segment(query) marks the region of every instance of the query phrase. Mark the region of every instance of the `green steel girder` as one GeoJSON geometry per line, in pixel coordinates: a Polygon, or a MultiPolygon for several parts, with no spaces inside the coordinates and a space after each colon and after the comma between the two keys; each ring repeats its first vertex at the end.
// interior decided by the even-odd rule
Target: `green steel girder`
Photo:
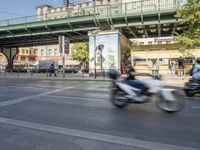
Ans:
{"type": "MultiPolygon", "coordinates": [[[[17,39],[21,38],[26,41],[26,37],[32,36],[33,38],[39,36],[43,37],[42,38],[46,35],[51,35],[58,36],[58,34],[64,34],[70,36],[68,37],[73,37],[73,33],[74,34],[82,36],[82,35],[87,36],[87,32],[92,30],[101,29],[109,29],[113,28],[118,29],[123,29],[125,36],[127,32],[127,37],[131,36],[136,39],[140,33],[136,31],[138,26],[141,26],[143,31],[145,32],[146,36],[152,36],[148,32],[150,25],[157,25],[156,29],[159,37],[162,33],[161,29],[163,24],[172,24],[175,32],[178,23],[182,20],[177,20],[174,16],[178,10],[176,8],[165,10],[154,10],[138,12],[127,11],[127,9],[124,13],[121,5],[117,5],[113,6],[106,6],[105,13],[99,15],[100,11],[99,12],[101,6],[95,10],[93,10],[93,14],[82,16],[76,16],[70,17],[68,12],[68,16],[64,18],[56,19],[49,20],[37,21],[37,15],[36,17],[36,21],[27,22],[19,24],[13,24],[5,26],[0,26],[0,47],[3,40],[7,40],[12,39],[17,41],[17,39]],[[118,8],[119,13],[113,14],[113,11],[118,8]],[[84,34],[80,33],[84,31],[84,34]]],[[[28,20],[26,17],[26,21],[28,20]]],[[[144,2],[149,1],[147,0],[144,2]]],[[[126,3],[125,6],[126,9],[126,3]]],[[[1,25],[1,20],[0,23],[1,25]]]]}
{"type": "MultiPolygon", "coordinates": [[[[80,17],[75,17],[72,19],[65,18],[61,19],[50,20],[34,22],[25,24],[12,25],[4,27],[1,27],[0,25],[0,32],[5,30],[5,27],[8,30],[14,30],[21,29],[26,27],[27,28],[41,28],[45,26],[53,26],[65,24],[69,24],[73,25],[71,24],[76,23],[91,22],[95,21],[96,22],[100,20],[104,20],[108,18],[107,16],[103,17],[96,17],[97,15],[92,16],[80,17]]],[[[124,18],[129,18],[134,17],[141,16],[141,14],[128,14],[124,15],[121,15],[109,16],[109,19],[112,20],[118,18],[123,18],[124,21],[126,19],[124,18]]],[[[165,11],[161,12],[158,12],[142,13],[142,16],[145,17],[149,15],[152,15],[165,14],[165,11]]],[[[169,14],[171,13],[175,13],[174,9],[173,12],[168,12],[169,14]]],[[[96,27],[98,27],[97,25],[96,27]]]]}

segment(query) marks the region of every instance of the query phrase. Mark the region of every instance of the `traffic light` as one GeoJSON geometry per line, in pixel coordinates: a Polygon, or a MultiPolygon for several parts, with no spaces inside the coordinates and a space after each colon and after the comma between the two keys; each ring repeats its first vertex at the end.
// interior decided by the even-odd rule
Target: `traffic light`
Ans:
{"type": "Polygon", "coordinates": [[[69,39],[65,37],[64,40],[64,52],[65,54],[69,54],[69,43],[70,43],[69,39]]]}
{"type": "Polygon", "coordinates": [[[62,53],[64,51],[65,54],[69,54],[69,46],[70,40],[64,36],[59,36],[58,38],[59,42],[58,40],[59,44],[59,52],[62,53]]]}

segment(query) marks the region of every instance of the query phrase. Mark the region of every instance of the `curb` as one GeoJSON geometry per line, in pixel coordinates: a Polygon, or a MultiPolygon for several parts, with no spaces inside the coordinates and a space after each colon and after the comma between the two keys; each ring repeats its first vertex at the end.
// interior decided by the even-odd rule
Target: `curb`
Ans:
{"type": "Polygon", "coordinates": [[[29,77],[23,78],[25,77],[21,78],[23,77],[1,77],[0,79],[30,79],[45,80],[52,80],[67,81],[91,81],[104,82],[108,82],[113,80],[110,79],[87,79],[73,78],[41,78],[29,77]]]}
{"type": "MultiPolygon", "coordinates": [[[[1,77],[0,79],[22,79],[26,80],[28,79],[43,80],[52,80],[56,81],[54,80],[59,81],[88,81],[103,82],[110,82],[113,80],[109,79],[88,79],[72,78],[39,78],[29,77],[23,78],[25,77],[21,78],[23,77],[1,77]]],[[[162,80],[162,84],[165,86],[178,87],[183,87],[185,82],[187,81],[181,80],[176,81],[170,80],[171,81],[167,80],[162,80]]]]}

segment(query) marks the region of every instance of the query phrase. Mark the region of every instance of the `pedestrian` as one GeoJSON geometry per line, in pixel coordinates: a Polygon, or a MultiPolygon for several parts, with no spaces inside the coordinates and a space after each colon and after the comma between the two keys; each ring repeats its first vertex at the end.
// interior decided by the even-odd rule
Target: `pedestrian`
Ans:
{"type": "Polygon", "coordinates": [[[155,75],[159,76],[160,66],[160,62],[158,58],[155,63],[155,75]]]}
{"type": "Polygon", "coordinates": [[[168,70],[169,70],[168,74],[171,75],[172,75],[172,59],[169,59],[168,64],[168,70]]]}
{"type": "Polygon", "coordinates": [[[176,62],[177,61],[173,60],[171,62],[171,75],[174,76],[175,76],[176,70],[176,62]]]}
{"type": "Polygon", "coordinates": [[[180,77],[183,77],[184,73],[184,67],[185,65],[184,60],[181,56],[178,60],[178,64],[179,74],[180,77]]]}
{"type": "Polygon", "coordinates": [[[53,73],[55,77],[57,76],[55,70],[55,62],[53,62],[50,66],[50,77],[52,73],[53,73]]]}

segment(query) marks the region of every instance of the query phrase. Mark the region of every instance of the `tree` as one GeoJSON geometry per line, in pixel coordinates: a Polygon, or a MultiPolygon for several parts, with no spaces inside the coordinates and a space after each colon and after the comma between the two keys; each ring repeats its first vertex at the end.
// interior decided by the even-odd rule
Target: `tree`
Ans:
{"type": "Polygon", "coordinates": [[[73,60],[77,60],[81,62],[82,65],[84,65],[84,68],[89,61],[89,50],[88,43],[75,43],[72,48],[72,54],[71,56],[73,60]]]}
{"type": "Polygon", "coordinates": [[[177,41],[181,44],[185,45],[187,47],[196,47],[200,46],[200,0],[188,0],[188,2],[178,11],[176,15],[178,18],[183,20],[183,23],[187,25],[187,30],[181,34],[175,33],[177,41]]]}

